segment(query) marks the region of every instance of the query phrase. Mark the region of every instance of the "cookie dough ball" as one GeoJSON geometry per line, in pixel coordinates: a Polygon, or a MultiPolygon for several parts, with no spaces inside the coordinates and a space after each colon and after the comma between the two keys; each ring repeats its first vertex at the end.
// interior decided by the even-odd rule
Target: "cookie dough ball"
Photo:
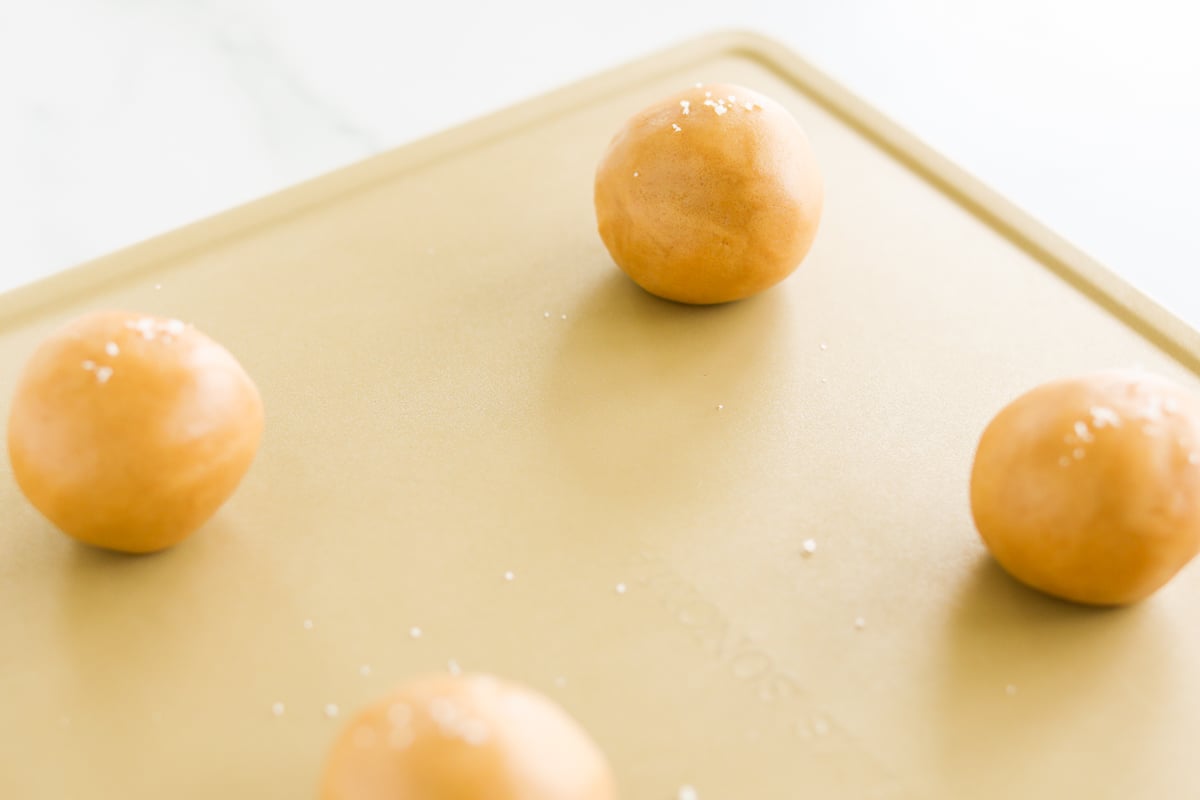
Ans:
{"type": "Polygon", "coordinates": [[[320,800],[548,800],[615,800],[614,782],[604,756],[577,723],[546,697],[491,676],[435,676],[412,682],[363,710],[343,731],[330,752],[322,783],[320,800]]]}
{"type": "Polygon", "coordinates": [[[17,383],[8,424],[7,443],[15,479],[30,502],[64,533],[90,545],[133,553],[153,552],[177,543],[202,525],[230,496],[249,467],[257,449],[263,426],[263,410],[258,390],[234,357],[216,342],[178,320],[113,311],[85,314],[49,336],[34,352],[17,383]]]}
{"type": "Polygon", "coordinates": [[[1171,579],[1200,550],[1200,398],[1164,378],[1136,372],[1107,372],[1047,383],[1023,395],[1002,410],[987,427],[979,443],[971,479],[971,507],[978,530],[995,559],[1016,579],[1057,597],[1088,604],[1107,605],[1129,604],[1147,597],[1171,579]]]}
{"type": "Polygon", "coordinates": [[[629,119],[612,140],[596,171],[594,198],[600,236],[617,265],[645,290],[666,299],[695,304],[721,303],[745,298],[771,287],[791,274],[809,251],[815,237],[823,205],[823,185],[809,141],[799,124],[781,105],[756,92],[731,84],[712,84],[689,89],[658,102],[629,119]]]}

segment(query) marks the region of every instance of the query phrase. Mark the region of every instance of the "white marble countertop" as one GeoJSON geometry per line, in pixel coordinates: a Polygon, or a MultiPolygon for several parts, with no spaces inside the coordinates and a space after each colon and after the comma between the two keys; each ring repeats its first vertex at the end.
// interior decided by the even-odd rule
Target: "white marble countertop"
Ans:
{"type": "Polygon", "coordinates": [[[34,3],[0,2],[0,289],[17,285],[690,37],[722,28],[749,28],[785,42],[1196,326],[1200,326],[1200,64],[1197,5],[1189,0],[1149,0],[1136,4],[1099,0],[933,0],[784,3],[775,0],[695,1],[685,6],[621,0],[584,5],[523,0],[483,4],[404,4],[379,0],[48,0],[34,3]]]}

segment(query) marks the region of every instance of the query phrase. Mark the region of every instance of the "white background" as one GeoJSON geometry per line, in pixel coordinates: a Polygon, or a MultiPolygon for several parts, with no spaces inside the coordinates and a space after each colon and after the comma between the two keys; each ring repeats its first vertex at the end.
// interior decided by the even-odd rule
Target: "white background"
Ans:
{"type": "Polygon", "coordinates": [[[1200,24],[1189,0],[1134,2],[1067,0],[984,2],[825,0],[691,2],[675,6],[625,0],[573,5],[568,2],[406,3],[377,0],[0,0],[0,288],[16,285],[690,37],[722,28],[749,28],[783,41],[1185,318],[1200,327],[1200,24]]]}

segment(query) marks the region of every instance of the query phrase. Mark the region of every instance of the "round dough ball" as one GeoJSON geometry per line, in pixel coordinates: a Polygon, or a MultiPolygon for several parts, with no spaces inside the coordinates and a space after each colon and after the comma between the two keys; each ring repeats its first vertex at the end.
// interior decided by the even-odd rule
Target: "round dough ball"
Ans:
{"type": "Polygon", "coordinates": [[[1165,379],[1140,372],[1107,372],[1047,383],[1030,391],[1003,409],[986,428],[979,444],[971,479],[971,507],[978,530],[995,559],[1016,579],[1052,595],[1085,604],[1114,605],[1131,603],[1149,596],[1174,576],[1200,550],[1200,397],[1165,379]]]}
{"type": "Polygon", "coordinates": [[[600,236],[617,265],[645,290],[666,299],[695,304],[721,303],[745,298],[771,287],[791,274],[809,251],[815,237],[823,205],[823,185],[809,141],[799,124],[781,105],[758,93],[732,84],[710,84],[675,94],[633,116],[613,138],[597,169],[594,196],[600,236]]]}
{"type": "Polygon", "coordinates": [[[537,692],[488,676],[433,676],[412,682],[365,709],[344,729],[329,754],[321,789],[320,800],[478,800],[615,800],[613,776],[603,755],[578,724],[559,707],[537,692]]]}
{"type": "Polygon", "coordinates": [[[79,317],[48,337],[34,352],[17,383],[8,424],[7,441],[14,477],[27,498],[59,529],[82,542],[114,550],[136,553],[157,551],[179,542],[203,524],[234,491],[255,456],[263,426],[263,410],[258,390],[236,360],[222,346],[178,320],[104,310],[79,317]]]}

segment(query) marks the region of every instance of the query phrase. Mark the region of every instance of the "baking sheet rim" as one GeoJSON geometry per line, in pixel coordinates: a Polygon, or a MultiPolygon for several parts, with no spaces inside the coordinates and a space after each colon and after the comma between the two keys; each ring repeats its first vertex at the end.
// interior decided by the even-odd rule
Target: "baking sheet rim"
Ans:
{"type": "Polygon", "coordinates": [[[429,163],[490,140],[511,134],[542,119],[564,113],[594,97],[622,89],[633,75],[664,74],[721,54],[741,55],[758,61],[790,82],[1045,266],[1194,373],[1200,374],[1200,333],[857,96],[785,46],[756,32],[732,29],[703,36],[425,138],[401,146],[36,281],[0,294],[0,326],[12,326],[49,304],[83,296],[119,279],[267,226],[385,180],[417,165],[429,163]]]}

